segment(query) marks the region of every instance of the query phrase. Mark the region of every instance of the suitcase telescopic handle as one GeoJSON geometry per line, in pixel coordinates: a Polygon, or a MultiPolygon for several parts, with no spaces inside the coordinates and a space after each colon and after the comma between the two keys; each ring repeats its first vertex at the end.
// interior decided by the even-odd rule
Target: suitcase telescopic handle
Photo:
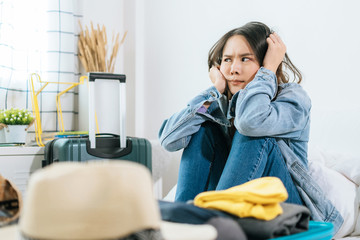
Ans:
{"type": "Polygon", "coordinates": [[[126,76],[123,74],[114,74],[110,73],[94,72],[89,72],[88,74],[89,82],[93,82],[98,79],[115,80],[117,80],[121,82],[121,83],[125,83],[126,81],[126,76]]]}
{"type": "Polygon", "coordinates": [[[89,107],[89,132],[90,148],[96,148],[95,123],[95,80],[119,80],[119,90],[120,112],[120,122],[119,120],[120,128],[120,148],[126,148],[126,131],[125,133],[126,125],[126,75],[122,74],[102,73],[96,72],[88,72],[89,88],[89,97],[88,101],[89,107]]]}

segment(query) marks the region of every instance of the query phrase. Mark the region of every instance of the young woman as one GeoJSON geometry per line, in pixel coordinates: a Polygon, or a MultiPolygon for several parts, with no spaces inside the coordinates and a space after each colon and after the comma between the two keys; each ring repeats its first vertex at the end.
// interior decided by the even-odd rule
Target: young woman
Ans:
{"type": "Polygon", "coordinates": [[[313,220],[334,222],[335,230],[341,225],[343,219],[307,172],[307,148],[309,136],[311,100],[299,84],[302,79],[300,72],[292,63],[286,53],[286,47],[279,36],[262,23],[251,22],[241,27],[234,29],[225,34],[210,50],[208,59],[209,75],[213,85],[190,101],[186,108],[165,120],[160,130],[159,135],[162,146],[169,151],[175,151],[184,148],[181,160],[175,201],[186,201],[192,199],[201,192],[211,190],[223,190],[246,182],[253,179],[268,176],[275,176],[281,179],[289,194],[287,202],[306,205],[312,212],[313,220]],[[287,71],[295,77],[291,83],[287,71]]]}

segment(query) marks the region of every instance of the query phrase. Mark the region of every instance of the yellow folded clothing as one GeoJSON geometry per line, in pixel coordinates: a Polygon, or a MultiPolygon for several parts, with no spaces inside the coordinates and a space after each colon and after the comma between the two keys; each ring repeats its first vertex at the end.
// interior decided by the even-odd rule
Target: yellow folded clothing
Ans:
{"type": "Polygon", "coordinates": [[[227,212],[240,217],[252,217],[264,220],[271,220],[283,212],[280,203],[286,200],[288,196],[287,190],[280,179],[276,177],[263,177],[261,178],[255,179],[243,184],[225,190],[204,192],[197,195],[194,200],[194,205],[199,207],[216,209],[227,212]]]}

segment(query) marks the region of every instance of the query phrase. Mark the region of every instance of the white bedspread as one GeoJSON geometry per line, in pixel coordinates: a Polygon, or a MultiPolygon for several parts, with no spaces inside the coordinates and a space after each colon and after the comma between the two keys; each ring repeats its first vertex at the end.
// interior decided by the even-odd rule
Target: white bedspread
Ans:
{"type": "Polygon", "coordinates": [[[339,211],[344,219],[344,223],[335,236],[336,239],[351,235],[360,236],[359,203],[360,163],[360,158],[353,157],[342,154],[332,153],[326,152],[316,147],[310,145],[308,153],[309,167],[310,173],[327,195],[330,200],[339,211]]]}

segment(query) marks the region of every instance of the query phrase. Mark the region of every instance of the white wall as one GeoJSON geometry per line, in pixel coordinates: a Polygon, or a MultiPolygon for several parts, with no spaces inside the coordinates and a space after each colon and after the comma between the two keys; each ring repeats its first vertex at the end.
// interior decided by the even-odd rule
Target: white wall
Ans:
{"type": "Polygon", "coordinates": [[[209,49],[225,32],[254,20],[264,22],[278,32],[287,45],[288,53],[295,64],[302,72],[304,77],[303,85],[312,99],[313,106],[312,111],[311,142],[325,149],[360,155],[360,103],[360,78],[357,71],[359,65],[360,47],[359,14],[360,2],[356,0],[337,1],[333,0],[306,0],[298,1],[276,0],[271,1],[263,0],[246,1],[242,0],[121,0],[113,0],[99,1],[85,1],[84,12],[84,19],[91,19],[106,23],[107,29],[123,30],[128,29],[131,37],[125,42],[123,56],[124,60],[123,71],[128,77],[128,134],[151,139],[157,138],[158,130],[163,120],[186,105],[187,101],[204,89],[211,85],[207,71],[207,54],[209,49]]]}
{"type": "Polygon", "coordinates": [[[360,2],[355,0],[340,1],[318,0],[289,1],[285,0],[268,1],[264,0],[250,1],[228,0],[224,1],[208,0],[183,0],[179,1],[157,0],[146,1],[138,0],[143,6],[144,68],[135,70],[143,73],[143,79],[136,79],[144,89],[145,100],[142,107],[144,111],[141,117],[144,121],[140,135],[155,139],[162,121],[178,110],[186,106],[187,101],[204,89],[211,85],[207,71],[207,54],[209,49],[225,32],[254,20],[264,22],[278,32],[287,45],[288,53],[294,63],[303,73],[304,78],[303,85],[312,99],[313,106],[312,111],[311,142],[325,149],[347,153],[360,154],[360,93],[360,78],[358,73],[360,50],[359,14],[360,2]]]}

